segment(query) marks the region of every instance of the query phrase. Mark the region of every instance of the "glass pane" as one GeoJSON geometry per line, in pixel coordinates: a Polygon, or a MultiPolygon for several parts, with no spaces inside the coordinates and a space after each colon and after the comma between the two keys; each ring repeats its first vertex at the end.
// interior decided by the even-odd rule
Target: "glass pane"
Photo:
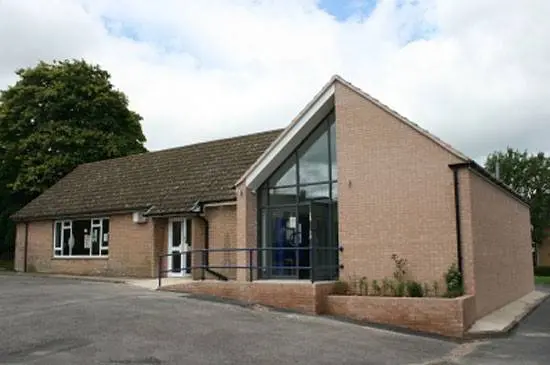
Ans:
{"type": "Polygon", "coordinates": [[[336,123],[334,122],[333,121],[330,127],[330,147],[331,169],[331,176],[332,180],[337,180],[338,176],[337,160],[336,151],[336,123]]]}
{"type": "Polygon", "coordinates": [[[311,183],[327,181],[329,180],[329,169],[328,132],[326,128],[326,123],[321,123],[319,127],[312,133],[304,143],[304,145],[298,150],[299,162],[299,180],[300,184],[305,183],[311,183]]]}
{"type": "Polygon", "coordinates": [[[171,255],[172,263],[172,272],[181,272],[182,255],[181,254],[179,251],[172,251],[172,257],[171,255]]]}
{"type": "Polygon", "coordinates": [[[269,189],[269,204],[271,205],[296,204],[296,187],[289,187],[287,188],[275,188],[269,189]]]}
{"type": "Polygon", "coordinates": [[[102,241],[102,247],[108,247],[109,245],[109,228],[110,228],[108,219],[103,219],[102,226],[103,230],[102,241]]]}
{"type": "Polygon", "coordinates": [[[297,273],[295,266],[297,266],[297,253],[295,249],[298,241],[297,237],[298,235],[297,229],[296,214],[295,208],[282,208],[270,210],[270,228],[271,232],[270,239],[270,247],[274,248],[271,252],[271,277],[296,277],[297,273]]]}
{"type": "Polygon", "coordinates": [[[311,204],[311,243],[314,249],[314,266],[315,264],[314,274],[316,280],[326,280],[329,273],[330,258],[332,253],[329,249],[329,239],[330,239],[328,231],[329,225],[329,205],[327,204],[315,202],[311,204]]]}
{"type": "Polygon", "coordinates": [[[293,153],[290,158],[277,169],[269,180],[269,186],[272,187],[290,185],[296,185],[296,163],[295,156],[293,153]]]}
{"type": "Polygon", "coordinates": [[[191,245],[192,238],[191,240],[192,234],[192,219],[187,219],[186,222],[186,234],[185,241],[190,247],[191,245]]]}
{"type": "Polygon", "coordinates": [[[300,187],[300,201],[319,200],[330,200],[329,193],[329,184],[319,184],[317,185],[309,185],[300,187]]]}
{"type": "Polygon", "coordinates": [[[101,232],[101,227],[94,226],[92,229],[91,244],[92,251],[92,255],[96,255],[95,256],[99,255],[100,249],[100,242],[101,236],[100,238],[101,232]]]}
{"type": "Polygon", "coordinates": [[[108,249],[102,249],[101,251],[101,255],[104,256],[108,255],[108,249]]]}
{"type": "Polygon", "coordinates": [[[71,230],[69,229],[63,229],[63,255],[66,255],[64,256],[70,255],[70,250],[71,234],[71,230]]]}
{"type": "Polygon", "coordinates": [[[61,241],[62,243],[62,223],[60,222],[56,222],[55,225],[55,237],[54,248],[61,248],[62,246],[61,241]]]}
{"type": "Polygon", "coordinates": [[[173,222],[172,223],[172,247],[179,247],[181,244],[181,222],[179,221],[175,221],[173,222]]]}
{"type": "Polygon", "coordinates": [[[191,273],[191,261],[192,255],[190,254],[185,254],[185,263],[186,273],[191,273]]]}
{"type": "Polygon", "coordinates": [[[83,255],[87,256],[90,255],[91,245],[91,220],[77,220],[72,222],[72,238],[69,246],[71,246],[72,244],[71,255],[83,255]]]}
{"type": "Polygon", "coordinates": [[[309,249],[311,245],[310,238],[310,205],[302,205],[298,207],[298,220],[297,235],[296,246],[300,248],[300,249],[296,251],[297,261],[297,266],[302,267],[298,271],[298,275],[299,279],[310,279],[310,269],[308,268],[310,265],[310,255],[311,253],[309,249]]]}

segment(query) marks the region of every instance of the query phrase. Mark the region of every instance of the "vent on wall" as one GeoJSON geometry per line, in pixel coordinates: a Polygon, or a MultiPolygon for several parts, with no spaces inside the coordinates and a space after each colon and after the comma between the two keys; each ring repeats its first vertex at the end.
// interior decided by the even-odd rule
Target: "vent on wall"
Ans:
{"type": "Polygon", "coordinates": [[[134,212],[132,216],[133,220],[134,223],[138,224],[142,224],[147,222],[147,217],[144,216],[142,212],[134,212]]]}

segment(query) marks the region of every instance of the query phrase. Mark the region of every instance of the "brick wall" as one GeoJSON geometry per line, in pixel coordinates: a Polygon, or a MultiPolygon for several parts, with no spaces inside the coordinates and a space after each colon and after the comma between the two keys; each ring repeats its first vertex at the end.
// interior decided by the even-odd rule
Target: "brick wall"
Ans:
{"type": "MultiPolygon", "coordinates": [[[[155,271],[153,249],[153,224],[150,220],[147,224],[133,224],[132,217],[129,213],[128,215],[110,216],[109,256],[105,258],[101,257],[87,259],[53,258],[53,221],[37,221],[29,223],[28,234],[28,271],[82,275],[132,276],[139,277],[155,277],[155,271]]],[[[24,244],[24,224],[19,224],[17,232],[17,251],[22,252],[24,244]]],[[[22,255],[18,254],[16,270],[23,271],[22,255]]]]}
{"type": "MultiPolygon", "coordinates": [[[[237,248],[237,231],[236,222],[237,220],[236,205],[227,205],[229,206],[209,207],[205,208],[205,216],[209,223],[209,248],[213,249],[218,248],[237,248]]],[[[213,252],[209,254],[209,264],[215,266],[227,266],[236,264],[237,256],[235,252],[213,252]]],[[[233,280],[237,278],[237,269],[212,269],[228,277],[233,280]]]]}
{"type": "Polygon", "coordinates": [[[400,298],[357,296],[338,296],[330,295],[327,299],[327,309],[330,314],[351,318],[372,323],[387,324],[419,331],[454,337],[463,337],[464,331],[471,325],[470,314],[465,312],[471,309],[470,303],[474,300],[469,296],[452,299],[436,298],[400,298]]]}
{"type": "Polygon", "coordinates": [[[221,281],[208,280],[191,282],[164,287],[163,290],[186,292],[197,294],[214,296],[224,298],[232,299],[251,304],[260,304],[280,308],[295,310],[306,313],[322,313],[326,307],[325,300],[327,295],[332,289],[333,283],[329,282],[310,283],[306,282],[278,281],[256,281],[252,282],[234,281],[223,282],[221,281]]]}
{"type": "MultiPolygon", "coordinates": [[[[474,280],[472,288],[476,298],[476,316],[480,317],[534,290],[533,267],[532,257],[529,208],[524,204],[502,189],[497,187],[483,177],[472,171],[464,171],[468,174],[467,183],[463,185],[465,195],[461,202],[470,205],[470,212],[463,215],[465,230],[471,229],[469,235],[465,237],[464,244],[473,246],[473,263],[465,260],[465,265],[470,266],[469,271],[473,273],[474,280]]],[[[471,279],[468,284],[472,286],[471,279]]]]}
{"type": "MultiPolygon", "coordinates": [[[[237,247],[242,248],[251,248],[258,247],[257,238],[257,196],[248,188],[242,183],[236,187],[237,197],[237,205],[236,209],[237,219],[237,247]]],[[[249,259],[246,253],[242,252],[237,254],[237,262],[241,265],[248,265],[249,259]]],[[[249,275],[246,270],[237,270],[237,280],[246,281],[249,275]]]]}
{"type": "Polygon", "coordinates": [[[25,231],[25,223],[17,223],[16,228],[15,256],[14,259],[14,270],[19,271],[24,271],[24,253],[25,231]]]}
{"type": "Polygon", "coordinates": [[[394,253],[408,260],[410,275],[420,281],[431,283],[435,280],[443,281],[443,275],[452,262],[456,262],[456,240],[453,174],[448,164],[460,162],[458,158],[345,86],[337,84],[335,92],[336,112],[340,243],[344,248],[340,261],[344,266],[340,276],[345,279],[351,276],[365,276],[370,280],[391,276],[395,266],[390,257],[394,253]]]}

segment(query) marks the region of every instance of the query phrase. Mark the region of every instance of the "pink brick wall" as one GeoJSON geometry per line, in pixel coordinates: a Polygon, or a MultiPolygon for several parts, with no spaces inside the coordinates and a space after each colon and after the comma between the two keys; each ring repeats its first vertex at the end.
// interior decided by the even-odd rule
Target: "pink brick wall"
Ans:
{"type": "Polygon", "coordinates": [[[278,308],[291,309],[306,313],[322,313],[326,308],[326,298],[328,293],[332,290],[333,284],[328,282],[322,283],[318,283],[279,281],[256,281],[252,282],[234,281],[223,282],[219,281],[196,281],[187,283],[175,285],[162,288],[165,290],[187,292],[196,294],[209,295],[241,301],[247,303],[261,304],[278,308]]]}
{"type": "Polygon", "coordinates": [[[456,241],[453,174],[448,164],[460,162],[459,159],[426,137],[343,85],[336,84],[336,107],[340,242],[344,249],[340,262],[345,265],[340,277],[346,279],[351,276],[365,276],[370,280],[392,276],[394,265],[390,257],[394,253],[408,260],[410,276],[423,282],[443,281],[443,275],[452,262],[456,262],[456,241]]]}
{"type": "MultiPolygon", "coordinates": [[[[153,224],[150,220],[147,224],[133,224],[132,217],[129,213],[128,215],[118,215],[110,217],[110,231],[109,254],[108,258],[73,259],[67,258],[53,258],[53,221],[37,221],[29,223],[28,242],[28,271],[82,275],[134,276],[139,277],[152,277],[156,276],[153,252],[153,224]]],[[[23,258],[22,253],[24,249],[24,224],[19,224],[17,232],[17,261],[16,270],[23,271],[23,258]]]]}
{"type": "Polygon", "coordinates": [[[531,251],[530,217],[529,208],[524,204],[502,189],[496,186],[475,172],[464,170],[461,174],[461,192],[463,196],[460,203],[465,205],[462,216],[465,236],[463,236],[464,248],[467,254],[465,258],[465,278],[469,293],[475,293],[476,301],[476,316],[480,317],[534,290],[533,267],[531,251]]]}
{"type": "Polygon", "coordinates": [[[463,337],[464,332],[471,324],[471,304],[474,298],[467,296],[453,299],[433,298],[399,298],[356,296],[332,296],[327,297],[327,308],[329,313],[354,319],[367,321],[372,323],[387,324],[419,331],[454,337],[463,337]]]}

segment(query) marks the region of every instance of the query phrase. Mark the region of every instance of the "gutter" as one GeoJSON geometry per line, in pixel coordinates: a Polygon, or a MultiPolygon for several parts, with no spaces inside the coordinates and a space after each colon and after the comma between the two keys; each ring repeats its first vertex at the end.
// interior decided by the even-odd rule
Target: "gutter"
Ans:
{"type": "Polygon", "coordinates": [[[461,221],[460,212],[460,194],[458,173],[460,168],[455,166],[451,165],[449,166],[453,171],[454,192],[455,206],[455,211],[456,233],[456,249],[457,255],[458,269],[461,274],[463,273],[463,268],[462,245],[461,221]]]}
{"type": "Polygon", "coordinates": [[[502,189],[510,195],[527,206],[529,207],[530,205],[528,201],[509,186],[500,180],[495,177],[484,168],[474,161],[470,160],[465,162],[461,163],[450,164],[449,167],[454,170],[456,169],[467,168],[477,173],[488,180],[495,185],[502,189]]]}

